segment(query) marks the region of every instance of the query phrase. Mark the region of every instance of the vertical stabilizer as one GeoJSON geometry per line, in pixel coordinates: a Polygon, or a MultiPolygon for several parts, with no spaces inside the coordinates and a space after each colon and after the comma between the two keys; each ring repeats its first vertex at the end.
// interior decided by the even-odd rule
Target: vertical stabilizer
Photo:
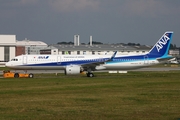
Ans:
{"type": "Polygon", "coordinates": [[[149,52],[148,55],[151,55],[157,57],[161,57],[169,55],[168,54],[169,49],[172,38],[172,36],[173,32],[171,31],[167,31],[169,32],[165,32],[163,35],[152,48],[149,52]]]}

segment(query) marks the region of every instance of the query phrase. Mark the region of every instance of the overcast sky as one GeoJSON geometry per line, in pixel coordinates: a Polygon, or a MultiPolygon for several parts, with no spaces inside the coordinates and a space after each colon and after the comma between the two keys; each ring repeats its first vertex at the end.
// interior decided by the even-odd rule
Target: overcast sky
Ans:
{"type": "Polygon", "coordinates": [[[166,31],[174,31],[173,39],[172,44],[176,44],[180,48],[180,41],[179,37],[180,33],[180,0],[0,0],[0,34],[15,34],[17,40],[23,40],[26,38],[30,40],[39,40],[47,43],[48,44],[55,44],[58,42],[67,41],[65,42],[73,41],[75,34],[80,34],[80,43],[89,43],[89,36],[92,35],[94,41],[105,43],[139,43],[145,45],[154,45],[157,41],[162,35],[166,31]]]}

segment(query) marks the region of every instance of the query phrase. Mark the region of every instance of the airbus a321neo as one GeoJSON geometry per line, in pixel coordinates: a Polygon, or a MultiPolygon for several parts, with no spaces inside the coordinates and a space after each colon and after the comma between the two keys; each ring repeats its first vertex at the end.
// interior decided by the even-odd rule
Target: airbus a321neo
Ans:
{"type": "Polygon", "coordinates": [[[64,70],[65,74],[67,75],[74,74],[78,74],[85,71],[88,77],[93,77],[94,75],[92,71],[99,70],[128,70],[141,68],[146,67],[153,65],[159,64],[167,60],[172,59],[172,56],[168,56],[168,52],[172,38],[173,31],[168,31],[163,34],[163,35],[152,48],[149,52],[144,54],[138,55],[116,55],[117,51],[112,55],[60,55],[23,55],[17,56],[10,61],[6,63],[6,66],[12,69],[21,70],[64,70]]]}

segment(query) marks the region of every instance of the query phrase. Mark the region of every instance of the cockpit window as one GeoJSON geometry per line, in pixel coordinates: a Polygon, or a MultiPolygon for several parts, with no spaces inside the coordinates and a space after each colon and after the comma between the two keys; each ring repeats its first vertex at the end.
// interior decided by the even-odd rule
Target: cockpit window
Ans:
{"type": "Polygon", "coordinates": [[[18,61],[18,59],[11,59],[11,61],[18,61]]]}

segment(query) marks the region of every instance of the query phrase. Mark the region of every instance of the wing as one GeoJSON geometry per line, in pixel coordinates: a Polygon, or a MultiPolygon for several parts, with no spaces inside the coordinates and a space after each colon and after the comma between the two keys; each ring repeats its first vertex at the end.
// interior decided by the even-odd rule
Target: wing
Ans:
{"type": "Polygon", "coordinates": [[[117,51],[115,51],[113,55],[109,58],[99,58],[98,61],[93,62],[85,64],[81,64],[81,66],[82,66],[84,70],[90,69],[93,70],[97,70],[95,69],[97,65],[98,66],[105,63],[105,62],[112,61],[115,57],[117,53],[117,51]]]}

